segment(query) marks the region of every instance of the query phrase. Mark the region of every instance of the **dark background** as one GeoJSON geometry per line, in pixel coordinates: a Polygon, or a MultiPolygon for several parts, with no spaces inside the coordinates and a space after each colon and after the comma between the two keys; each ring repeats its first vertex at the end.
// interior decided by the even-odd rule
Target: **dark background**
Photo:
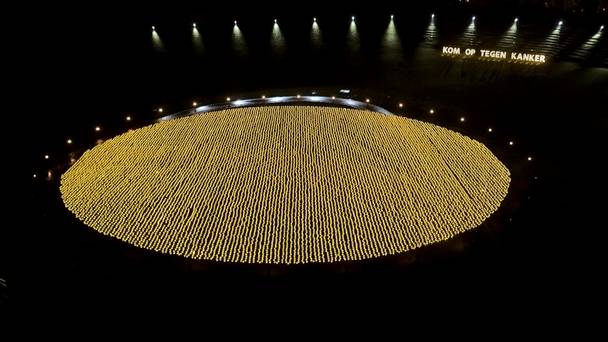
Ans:
{"type": "Polygon", "coordinates": [[[0,266],[8,285],[4,292],[16,308],[36,308],[42,316],[59,306],[80,310],[84,308],[231,305],[249,304],[273,310],[319,305],[327,308],[370,303],[387,306],[429,301],[440,305],[455,299],[462,305],[481,304],[490,308],[511,308],[529,305],[547,310],[592,303],[596,292],[603,288],[601,232],[606,224],[602,214],[605,203],[603,162],[606,144],[608,75],[605,34],[585,60],[571,54],[605,23],[604,2],[572,2],[476,1],[463,5],[456,1],[426,1],[413,5],[407,1],[394,5],[380,3],[356,5],[293,3],[275,6],[258,4],[191,5],[146,3],[136,6],[95,3],[72,5],[49,4],[32,7],[17,29],[24,34],[19,43],[21,75],[13,84],[24,96],[19,116],[28,127],[24,152],[27,218],[16,224],[19,246],[0,266]],[[352,264],[279,267],[199,263],[148,253],[99,236],[81,225],[63,209],[57,189],[58,176],[67,165],[70,155],[76,156],[96,141],[125,131],[124,115],[133,115],[132,128],[147,124],[158,116],[158,105],[171,113],[189,108],[193,100],[203,103],[221,102],[226,96],[318,92],[330,96],[342,88],[353,89],[353,97],[370,98],[392,111],[400,100],[406,103],[405,115],[459,130],[487,144],[514,173],[514,190],[492,222],[465,237],[407,256],[352,264]],[[522,24],[519,51],[541,45],[560,18],[566,22],[560,44],[547,65],[539,66],[440,57],[441,44],[458,44],[473,14],[479,18],[475,46],[492,48],[517,16],[522,24]],[[383,50],[381,42],[390,14],[395,14],[402,50],[383,50]],[[249,50],[245,56],[234,55],[230,44],[232,21],[237,19],[249,50]],[[272,19],[277,17],[288,48],[283,55],[274,54],[270,45],[272,19]],[[361,43],[360,54],[348,49],[346,36],[351,14],[356,16],[361,43]],[[312,16],[317,17],[325,44],[313,49],[308,42],[312,16]],[[424,40],[430,14],[435,12],[439,40],[433,44],[424,40]],[[202,54],[194,49],[191,40],[191,22],[196,21],[205,43],[202,54]],[[150,26],[155,25],[165,45],[164,53],[153,50],[150,26]],[[44,176],[49,169],[54,171],[53,180],[32,179],[32,172],[44,176]],[[498,132],[492,138],[482,134],[490,125],[498,132]],[[424,115],[433,107],[442,116],[431,118],[424,115]],[[458,126],[457,117],[467,115],[467,126],[458,126]],[[506,147],[510,138],[518,142],[513,150],[506,147]],[[74,146],[65,147],[67,136],[75,140],[74,146]],[[93,126],[102,125],[103,131],[95,136],[93,126]],[[48,162],[41,158],[46,152],[53,157],[48,162]],[[528,155],[534,156],[534,163],[524,162],[528,155]]]}

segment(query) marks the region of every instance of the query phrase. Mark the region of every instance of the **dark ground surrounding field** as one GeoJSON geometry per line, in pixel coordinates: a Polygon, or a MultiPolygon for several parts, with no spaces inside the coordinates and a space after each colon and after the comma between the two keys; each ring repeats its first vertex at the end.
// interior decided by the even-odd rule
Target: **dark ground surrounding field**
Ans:
{"type": "MultiPolygon", "coordinates": [[[[23,244],[11,259],[10,301],[18,307],[41,308],[41,315],[59,306],[76,310],[100,307],[214,306],[226,308],[245,303],[274,310],[319,304],[325,307],[399,304],[430,301],[439,305],[454,299],[461,305],[481,304],[493,308],[533,305],[546,310],[586,302],[594,291],[602,288],[599,233],[606,225],[602,216],[606,195],[598,191],[603,183],[607,120],[608,70],[596,61],[589,65],[562,55],[543,66],[447,58],[440,55],[439,45],[457,42],[471,14],[465,10],[437,12],[439,44],[426,44],[423,36],[429,22],[427,9],[397,11],[397,29],[402,38],[402,50],[383,50],[380,44],[390,11],[355,11],[361,36],[361,54],[349,50],[346,37],[350,11],[328,11],[317,14],[324,40],[323,48],[313,50],[308,44],[311,13],[277,12],[288,48],[283,56],[273,55],[269,39],[273,14],[239,11],[238,18],[249,47],[249,55],[239,58],[230,53],[231,15],[205,12],[160,11],[153,7],[137,16],[128,11],[111,18],[109,9],[101,15],[73,17],[56,13],[36,16],[37,25],[46,29],[31,37],[41,55],[28,66],[36,81],[31,86],[30,136],[28,186],[28,218],[16,228],[23,244]],[[332,95],[342,88],[353,89],[353,97],[369,98],[396,113],[431,122],[462,132],[487,144],[514,173],[513,192],[492,221],[464,237],[408,255],[353,264],[273,267],[190,262],[175,257],[159,256],[102,237],[78,223],[63,209],[57,190],[57,181],[31,180],[31,172],[45,176],[46,170],[67,164],[70,154],[92,146],[97,138],[92,127],[102,125],[101,139],[125,131],[124,114],[133,115],[132,128],[149,123],[159,115],[152,110],[162,105],[167,113],[187,109],[194,100],[200,103],[220,102],[225,96],[308,93],[332,95]],[[197,19],[205,43],[202,55],[191,49],[191,20],[197,19]],[[149,28],[155,24],[167,49],[159,54],[152,47],[149,28]],[[75,140],[73,148],[64,146],[67,136],[75,140]],[[465,126],[457,122],[461,115],[468,117],[465,126]],[[41,159],[45,152],[53,156],[47,163],[41,159]],[[395,107],[398,102],[406,103],[404,111],[395,107]],[[487,136],[487,127],[494,127],[495,134],[487,136]],[[437,114],[430,118],[428,108],[434,108],[437,114]],[[517,141],[513,149],[507,145],[510,139],[517,141]],[[531,164],[524,160],[530,155],[535,158],[531,164]]],[[[487,17],[477,12],[483,44],[491,45],[512,21],[510,13],[487,10],[487,17]]],[[[529,15],[528,37],[546,37],[557,17],[529,15]]],[[[577,30],[592,32],[601,20],[579,20],[577,30]]]]}

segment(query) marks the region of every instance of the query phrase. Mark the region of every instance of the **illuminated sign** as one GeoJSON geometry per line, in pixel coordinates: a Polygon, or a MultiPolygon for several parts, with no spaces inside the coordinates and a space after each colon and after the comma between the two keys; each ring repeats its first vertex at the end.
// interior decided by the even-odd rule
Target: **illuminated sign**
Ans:
{"type": "Polygon", "coordinates": [[[493,50],[466,48],[447,46],[442,46],[442,55],[447,56],[457,56],[474,57],[492,60],[507,60],[519,62],[526,62],[540,64],[546,63],[547,59],[546,55],[542,54],[524,53],[524,52],[493,50]]]}

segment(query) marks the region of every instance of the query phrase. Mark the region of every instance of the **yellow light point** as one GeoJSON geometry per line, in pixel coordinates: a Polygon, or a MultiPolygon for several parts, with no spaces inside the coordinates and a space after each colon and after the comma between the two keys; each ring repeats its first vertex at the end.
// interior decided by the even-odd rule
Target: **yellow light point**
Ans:
{"type": "Polygon", "coordinates": [[[434,114],[435,110],[434,112],[434,109],[430,109],[429,113],[432,114],[434,114]]]}
{"type": "Polygon", "coordinates": [[[101,130],[100,126],[96,126],[95,129],[96,132],[99,132],[101,130]]]}
{"type": "Polygon", "coordinates": [[[162,113],[163,112],[163,108],[161,107],[162,108],[158,108],[158,112],[162,113]]]}
{"type": "Polygon", "coordinates": [[[51,157],[47,154],[45,156],[44,154],[44,159],[47,160],[51,157]]]}
{"type": "Polygon", "coordinates": [[[490,133],[494,131],[493,130],[492,128],[488,128],[488,132],[490,133]]]}
{"type": "Polygon", "coordinates": [[[231,98],[230,97],[226,97],[226,101],[229,102],[231,101],[231,98]]]}
{"type": "Polygon", "coordinates": [[[335,100],[337,98],[334,96],[332,96],[332,100],[335,100]]]}
{"type": "Polygon", "coordinates": [[[132,117],[131,119],[131,116],[126,116],[125,120],[127,121],[131,121],[132,117]]]}
{"type": "Polygon", "coordinates": [[[263,99],[266,99],[266,96],[264,95],[263,94],[261,98],[263,99]]]}
{"type": "Polygon", "coordinates": [[[300,94],[297,94],[297,95],[298,100],[301,96],[300,94]]]}
{"type": "Polygon", "coordinates": [[[72,144],[72,140],[71,139],[67,139],[66,143],[68,144],[72,144]]]}
{"type": "Polygon", "coordinates": [[[195,107],[199,104],[197,102],[193,102],[192,105],[194,107],[195,107]]]}
{"type": "Polygon", "coordinates": [[[403,108],[403,103],[399,103],[399,108],[403,108]]]}
{"type": "Polygon", "coordinates": [[[366,103],[370,103],[370,99],[366,99],[366,101],[365,99],[366,103]]]}
{"type": "Polygon", "coordinates": [[[464,122],[465,121],[465,117],[461,117],[460,120],[460,122],[464,122]]]}
{"type": "Polygon", "coordinates": [[[197,259],[244,263],[281,264],[325,263],[367,259],[403,253],[450,238],[479,226],[499,208],[509,189],[510,172],[483,144],[450,130],[424,122],[365,110],[318,106],[286,106],[232,108],[160,122],[119,135],[88,150],[61,177],[60,192],[65,206],[80,220],[100,233],[152,251],[197,259]]]}

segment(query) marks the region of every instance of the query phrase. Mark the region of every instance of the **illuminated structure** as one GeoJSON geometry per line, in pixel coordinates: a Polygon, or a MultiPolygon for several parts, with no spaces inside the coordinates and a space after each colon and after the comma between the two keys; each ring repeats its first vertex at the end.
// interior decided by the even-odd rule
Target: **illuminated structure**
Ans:
{"type": "Polygon", "coordinates": [[[400,253],[450,238],[479,225],[497,209],[507,194],[510,182],[510,172],[484,145],[447,129],[411,119],[363,110],[312,106],[272,106],[229,109],[165,121],[122,134],[86,152],[61,178],[61,193],[65,206],[87,225],[100,232],[143,248],[190,258],[231,262],[287,264],[365,259],[400,253]]]}

